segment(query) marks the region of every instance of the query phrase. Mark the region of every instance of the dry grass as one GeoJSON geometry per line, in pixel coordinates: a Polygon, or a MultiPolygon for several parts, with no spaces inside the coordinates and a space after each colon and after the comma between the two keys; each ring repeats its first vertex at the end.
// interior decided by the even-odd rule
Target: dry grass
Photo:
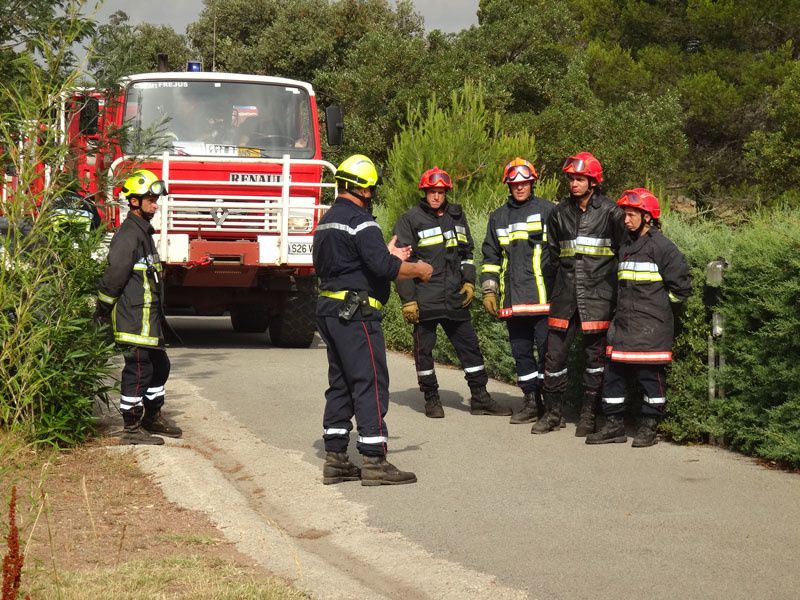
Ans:
{"type": "Polygon", "coordinates": [[[163,598],[182,600],[296,600],[308,598],[303,594],[290,588],[282,580],[254,576],[251,572],[225,560],[194,555],[167,558],[159,561],[132,561],[116,567],[111,567],[72,571],[60,574],[57,582],[47,572],[35,577],[35,585],[29,588],[32,598],[75,600],[106,598],[117,600],[151,600],[163,598]]]}
{"type": "MultiPolygon", "coordinates": [[[[112,598],[116,600],[169,598],[194,599],[306,598],[284,581],[270,577],[247,557],[239,553],[204,515],[183,509],[168,502],[157,485],[141,471],[132,453],[107,451],[102,440],[67,452],[36,451],[13,436],[0,432],[0,498],[6,514],[11,487],[16,484],[18,491],[17,511],[21,548],[25,555],[21,597],[28,591],[33,599],[112,598]]],[[[6,522],[0,528],[4,541],[8,526],[6,522]]],[[[6,547],[0,544],[0,555],[5,555],[6,547]]]]}

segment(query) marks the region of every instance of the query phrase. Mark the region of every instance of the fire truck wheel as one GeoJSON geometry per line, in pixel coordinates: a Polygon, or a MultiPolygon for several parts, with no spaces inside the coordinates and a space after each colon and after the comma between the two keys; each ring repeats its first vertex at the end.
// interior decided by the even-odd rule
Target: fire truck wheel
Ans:
{"type": "Polygon", "coordinates": [[[231,324],[235,332],[248,333],[263,333],[267,331],[269,321],[267,307],[259,305],[245,305],[231,308],[230,313],[231,324]]]}
{"type": "Polygon", "coordinates": [[[284,304],[284,309],[270,319],[269,326],[269,332],[271,341],[274,346],[290,348],[306,348],[310,346],[314,339],[316,328],[315,312],[316,308],[316,293],[293,293],[286,296],[284,304]]]}

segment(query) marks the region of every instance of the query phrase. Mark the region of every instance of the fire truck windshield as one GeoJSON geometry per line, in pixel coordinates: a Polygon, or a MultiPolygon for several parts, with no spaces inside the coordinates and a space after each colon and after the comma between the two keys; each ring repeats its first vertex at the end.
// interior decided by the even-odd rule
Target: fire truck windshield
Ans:
{"type": "Polygon", "coordinates": [[[175,155],[277,157],[288,154],[294,158],[313,158],[315,149],[315,128],[311,121],[311,102],[306,89],[286,85],[240,82],[198,81],[159,81],[136,81],[128,87],[125,101],[126,153],[150,153],[167,149],[175,155]]]}

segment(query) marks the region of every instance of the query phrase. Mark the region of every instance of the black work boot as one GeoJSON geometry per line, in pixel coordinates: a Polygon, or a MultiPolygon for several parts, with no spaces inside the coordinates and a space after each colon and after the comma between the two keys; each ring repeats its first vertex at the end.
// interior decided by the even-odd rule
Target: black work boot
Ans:
{"type": "Polygon", "coordinates": [[[358,481],[361,477],[361,470],[352,463],[346,452],[327,452],[325,462],[323,468],[323,484],[329,485],[349,481],[358,481]]]}
{"type": "Polygon", "coordinates": [[[151,433],[173,438],[180,438],[182,435],[182,429],[168,422],[163,416],[160,408],[149,407],[145,404],[144,415],[141,421],[141,427],[151,433]]]}
{"type": "Polygon", "coordinates": [[[425,416],[431,418],[444,418],[444,413],[438,391],[434,390],[432,391],[427,391],[424,393],[425,399],[425,416]]]}
{"type": "Polygon", "coordinates": [[[143,411],[142,407],[135,407],[131,410],[121,411],[122,413],[124,427],[120,439],[121,445],[164,445],[164,440],[160,437],[154,436],[144,429],[141,424],[143,411]]]}
{"type": "Polygon", "coordinates": [[[364,456],[361,472],[361,482],[362,486],[395,485],[416,483],[417,479],[415,473],[401,471],[387,461],[384,456],[364,456]]]}
{"type": "Polygon", "coordinates": [[[543,407],[541,399],[541,395],[538,391],[524,394],[524,402],[522,408],[511,416],[509,424],[524,424],[536,422],[543,413],[543,407]]]}
{"type": "Polygon", "coordinates": [[[575,437],[585,437],[589,434],[595,432],[598,397],[594,395],[587,395],[584,399],[575,433],[575,437]]]}
{"type": "Polygon", "coordinates": [[[532,425],[531,434],[544,434],[561,428],[562,419],[561,410],[562,395],[559,393],[545,393],[543,394],[544,399],[545,413],[537,422],[532,425]]]}
{"type": "Polygon", "coordinates": [[[658,419],[654,417],[642,417],[638,428],[632,443],[632,447],[648,447],[657,444],[657,433],[658,419]]]}
{"type": "Polygon", "coordinates": [[[586,437],[585,444],[626,443],[627,439],[623,416],[619,415],[608,415],[602,428],[597,433],[589,433],[586,437]]]}
{"type": "Polygon", "coordinates": [[[494,401],[484,386],[480,387],[471,388],[470,411],[471,415],[483,415],[510,416],[512,413],[511,409],[500,405],[494,401]]]}

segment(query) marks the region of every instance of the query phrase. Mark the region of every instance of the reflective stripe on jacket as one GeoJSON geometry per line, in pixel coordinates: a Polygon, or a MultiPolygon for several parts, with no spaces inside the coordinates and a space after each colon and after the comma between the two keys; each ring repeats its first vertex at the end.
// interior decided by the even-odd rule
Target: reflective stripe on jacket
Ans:
{"type": "Polygon", "coordinates": [[[671,304],[682,302],[691,294],[691,277],[689,268],[684,257],[677,247],[657,229],[651,229],[639,239],[628,238],[619,249],[620,260],[618,274],[618,297],[616,311],[608,337],[607,355],[615,362],[657,364],[671,362],[674,330],[674,322],[671,304]]]}
{"type": "Polygon", "coordinates": [[[617,253],[624,230],[624,212],[613,201],[602,195],[595,193],[589,200],[586,211],[581,211],[576,201],[570,197],[561,201],[551,214],[548,224],[548,247],[551,258],[558,266],[550,300],[549,327],[556,329],[566,330],[573,314],[577,310],[583,332],[599,332],[607,330],[610,325],[615,303],[616,286],[617,253]]]}
{"type": "MultiPolygon", "coordinates": [[[[317,315],[328,316],[337,316],[342,306],[342,300],[322,293],[348,291],[365,292],[382,306],[387,303],[391,290],[391,281],[397,277],[402,261],[389,253],[378,223],[369,212],[348,199],[338,198],[322,218],[315,231],[313,243],[313,263],[319,279],[320,294],[317,304],[317,315]]],[[[365,314],[360,309],[352,318],[356,320],[379,320],[383,317],[378,309],[365,314]]]]}
{"type": "Polygon", "coordinates": [[[146,347],[160,347],[165,344],[162,326],[163,312],[161,301],[161,282],[163,270],[152,236],[154,231],[149,222],[131,212],[126,219],[111,240],[108,256],[108,263],[100,282],[98,290],[98,300],[110,307],[115,339],[118,343],[146,347]]]}
{"type": "Polygon", "coordinates": [[[552,286],[552,259],[547,250],[548,230],[547,223],[553,208],[553,204],[532,195],[527,201],[520,203],[509,196],[508,202],[491,213],[482,247],[483,261],[481,272],[481,282],[492,280],[498,282],[498,316],[504,318],[515,316],[546,315],[549,310],[549,297],[552,286]]]}
{"type": "Polygon", "coordinates": [[[459,292],[464,282],[475,284],[475,269],[473,255],[474,245],[466,218],[460,205],[444,203],[444,215],[438,217],[423,198],[419,205],[406,211],[399,219],[394,228],[398,246],[412,246],[413,258],[427,262],[433,266],[433,275],[427,283],[414,280],[403,280],[396,283],[397,292],[403,302],[416,301],[419,308],[419,317],[421,321],[444,318],[455,320],[466,320],[470,318],[469,309],[462,307],[464,297],[459,292]]]}

